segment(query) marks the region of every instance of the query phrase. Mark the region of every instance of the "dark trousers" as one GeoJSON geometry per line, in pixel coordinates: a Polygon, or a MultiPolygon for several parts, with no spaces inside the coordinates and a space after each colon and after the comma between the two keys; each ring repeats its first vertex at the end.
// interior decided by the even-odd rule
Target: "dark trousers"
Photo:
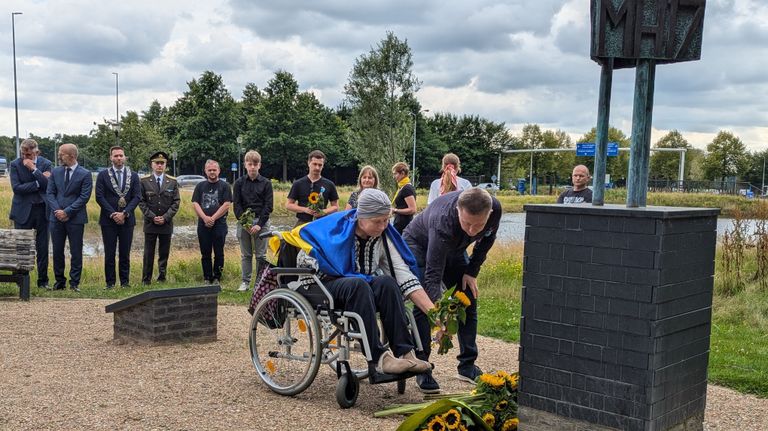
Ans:
{"type": "Polygon", "coordinates": [[[116,252],[119,252],[119,277],[121,285],[126,286],[129,284],[130,265],[130,254],[132,242],[134,226],[113,224],[111,225],[101,226],[101,230],[103,238],[105,260],[104,265],[105,277],[107,286],[114,286],[116,282],[116,271],[115,264],[116,252]]]}
{"type": "Polygon", "coordinates": [[[65,268],[65,241],[69,241],[71,260],[69,276],[70,276],[70,287],[74,288],[79,286],[81,277],[83,256],[82,258],[84,226],[83,224],[74,224],[67,222],[63,223],[58,221],[49,222],[49,226],[53,248],[53,266],[56,283],[54,287],[60,289],[66,288],[66,278],[64,274],[65,268]]]}
{"type": "Polygon", "coordinates": [[[384,332],[389,342],[389,346],[393,352],[398,357],[414,349],[410,333],[407,328],[407,322],[403,298],[395,279],[390,276],[373,277],[370,284],[361,278],[353,277],[340,278],[324,284],[333,297],[337,309],[341,309],[359,314],[363,320],[373,362],[376,363],[385,350],[381,342],[376,317],[377,310],[381,319],[384,332]]]}
{"type": "MultiPolygon", "coordinates": [[[[470,300],[470,306],[466,308],[466,320],[464,324],[459,322],[457,337],[459,342],[460,351],[457,357],[459,362],[457,369],[461,371],[469,371],[473,369],[474,363],[478,356],[478,349],[476,340],[477,334],[477,300],[469,289],[463,291],[470,300]]],[[[456,285],[458,290],[462,290],[462,279],[465,273],[468,263],[468,254],[464,253],[459,255],[451,256],[447,259],[442,281],[448,289],[456,285]]],[[[431,352],[431,329],[428,317],[415,306],[413,312],[424,350],[420,352],[416,352],[418,357],[423,360],[428,360],[431,352]]],[[[423,275],[425,267],[423,256],[416,255],[417,262],[423,275]]]]}
{"type": "Polygon", "coordinates": [[[31,208],[29,217],[26,223],[14,223],[15,229],[35,229],[35,240],[37,269],[38,273],[37,284],[39,286],[47,285],[49,280],[48,275],[49,249],[49,222],[46,216],[46,206],[43,202],[39,204],[33,204],[31,208]]]}
{"type": "Polygon", "coordinates": [[[222,272],[224,265],[224,248],[227,232],[227,227],[226,223],[215,223],[212,228],[208,228],[204,224],[199,222],[197,227],[197,231],[201,255],[201,261],[204,280],[221,280],[222,272]],[[213,261],[211,258],[212,251],[214,256],[213,261]]]}
{"type": "Polygon", "coordinates": [[[143,267],[142,282],[147,284],[151,282],[153,272],[155,251],[156,244],[159,242],[158,249],[158,280],[163,281],[166,279],[167,265],[169,254],[172,234],[167,234],[145,233],[145,238],[143,260],[143,267]]]}

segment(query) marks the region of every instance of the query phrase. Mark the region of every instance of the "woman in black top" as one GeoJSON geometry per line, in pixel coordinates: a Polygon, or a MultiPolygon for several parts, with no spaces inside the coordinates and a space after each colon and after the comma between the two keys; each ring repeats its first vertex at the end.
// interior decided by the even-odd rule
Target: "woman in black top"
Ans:
{"type": "Polygon", "coordinates": [[[375,168],[369,165],[367,165],[362,167],[358,178],[358,189],[351,193],[345,208],[346,211],[357,207],[357,200],[360,193],[363,189],[370,188],[378,188],[379,182],[378,174],[375,168]]]}
{"type": "Polygon", "coordinates": [[[394,220],[393,225],[398,232],[402,233],[405,228],[412,220],[417,210],[416,203],[416,191],[409,178],[409,170],[408,165],[402,162],[398,162],[392,168],[392,175],[397,183],[398,189],[393,200],[394,207],[394,220]]]}

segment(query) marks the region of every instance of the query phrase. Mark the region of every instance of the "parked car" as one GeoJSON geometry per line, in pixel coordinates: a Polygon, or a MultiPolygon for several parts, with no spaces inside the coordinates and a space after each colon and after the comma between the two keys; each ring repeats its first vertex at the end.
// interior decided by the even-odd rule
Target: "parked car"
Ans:
{"type": "Polygon", "coordinates": [[[498,191],[499,189],[498,185],[494,183],[480,183],[475,187],[485,189],[488,191],[498,191]]]}
{"type": "Polygon", "coordinates": [[[192,187],[196,185],[201,182],[206,181],[206,177],[199,175],[181,175],[176,178],[179,187],[192,187]]]}

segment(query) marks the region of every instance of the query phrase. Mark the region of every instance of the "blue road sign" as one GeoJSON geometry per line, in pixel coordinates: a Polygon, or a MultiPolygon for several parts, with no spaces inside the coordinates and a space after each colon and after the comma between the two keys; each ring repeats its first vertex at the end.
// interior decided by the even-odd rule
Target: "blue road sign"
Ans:
{"type": "Polygon", "coordinates": [[[238,169],[238,164],[234,162],[231,165],[231,171],[236,172],[238,169]]]}
{"type": "MultiPolygon", "coordinates": [[[[578,156],[594,157],[596,153],[596,143],[577,143],[576,154],[578,156]]],[[[618,143],[614,142],[607,142],[607,156],[618,156],[619,148],[618,143]]]]}

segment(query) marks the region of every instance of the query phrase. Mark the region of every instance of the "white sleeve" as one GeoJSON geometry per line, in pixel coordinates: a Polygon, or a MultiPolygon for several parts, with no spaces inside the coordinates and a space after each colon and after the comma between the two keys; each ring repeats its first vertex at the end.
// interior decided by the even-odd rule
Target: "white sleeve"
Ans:
{"type": "Polygon", "coordinates": [[[440,179],[436,179],[431,183],[428,197],[427,204],[428,205],[437,198],[439,197],[440,181],[440,179]]]}
{"type": "Polygon", "coordinates": [[[473,187],[470,181],[466,179],[459,177],[458,180],[458,190],[460,190],[460,191],[469,189],[473,187]]]}
{"type": "MultiPolygon", "coordinates": [[[[389,254],[392,259],[392,267],[394,270],[394,277],[397,282],[403,297],[406,298],[415,291],[422,288],[418,279],[411,271],[392,242],[388,237],[386,243],[389,250],[389,254]]],[[[385,274],[390,274],[390,268],[386,252],[382,250],[380,254],[379,268],[383,270],[385,274]]],[[[378,243],[383,245],[381,241],[378,243]]]]}

